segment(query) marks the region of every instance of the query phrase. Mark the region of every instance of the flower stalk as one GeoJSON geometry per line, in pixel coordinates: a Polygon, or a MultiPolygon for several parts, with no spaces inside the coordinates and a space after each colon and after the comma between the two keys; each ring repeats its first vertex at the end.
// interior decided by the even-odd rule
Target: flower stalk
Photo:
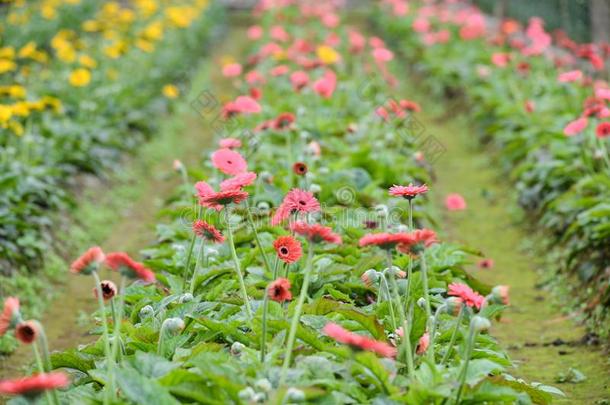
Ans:
{"type": "Polygon", "coordinates": [[[279,386],[281,386],[285,383],[286,376],[291,360],[292,351],[294,344],[297,330],[304,302],[307,296],[313,265],[313,242],[309,240],[308,247],[308,252],[303,283],[292,320],[285,352],[283,365],[281,370],[279,386]]]}
{"type": "Polygon", "coordinates": [[[230,213],[227,207],[225,210],[225,218],[227,229],[227,236],[232,257],[234,264],[234,266],[238,279],[242,296],[246,310],[247,317],[249,322],[251,321],[253,317],[251,308],[243,275],[240,267],[240,263],[235,248],[233,234],[230,222],[230,213]]]}

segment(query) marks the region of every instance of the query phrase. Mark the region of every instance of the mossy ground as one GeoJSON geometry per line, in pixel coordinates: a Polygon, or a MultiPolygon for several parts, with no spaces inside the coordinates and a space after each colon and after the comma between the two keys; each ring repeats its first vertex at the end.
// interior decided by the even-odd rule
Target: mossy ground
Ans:
{"type": "Polygon", "coordinates": [[[499,323],[495,323],[491,332],[518,365],[513,374],[530,382],[538,382],[556,386],[566,393],[567,398],[556,403],[583,404],[607,403],[610,399],[610,360],[600,347],[589,346],[579,343],[587,331],[556,305],[553,295],[539,287],[544,253],[540,251],[541,244],[539,238],[527,229],[531,226],[517,205],[514,190],[497,163],[497,152],[481,147],[477,139],[477,129],[462,108],[451,108],[450,104],[427,95],[419,86],[411,85],[404,96],[419,101],[426,111],[417,117],[425,127],[425,131],[436,138],[443,144],[445,151],[433,165],[437,180],[432,186],[431,196],[438,210],[448,240],[482,250],[486,258],[494,259],[495,265],[492,269],[479,269],[474,263],[469,269],[473,275],[492,285],[503,284],[510,286],[511,305],[499,323]],[[444,209],[444,197],[450,193],[460,193],[469,205],[466,211],[449,212],[444,209]],[[587,379],[579,383],[557,383],[557,377],[571,368],[578,369],[587,379]]]}

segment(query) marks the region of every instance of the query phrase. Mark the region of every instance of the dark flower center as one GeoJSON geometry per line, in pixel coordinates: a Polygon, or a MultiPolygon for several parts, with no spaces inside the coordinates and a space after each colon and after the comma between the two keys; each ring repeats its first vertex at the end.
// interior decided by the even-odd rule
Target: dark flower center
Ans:
{"type": "Polygon", "coordinates": [[[283,255],[287,255],[289,252],[288,248],[284,247],[281,247],[280,249],[280,253],[283,255]]]}

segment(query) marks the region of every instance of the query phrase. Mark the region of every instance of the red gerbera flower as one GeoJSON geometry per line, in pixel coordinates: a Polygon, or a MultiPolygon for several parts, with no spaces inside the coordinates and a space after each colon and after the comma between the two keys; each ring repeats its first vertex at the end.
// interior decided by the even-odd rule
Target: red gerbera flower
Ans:
{"type": "Polygon", "coordinates": [[[417,186],[410,183],[408,186],[402,186],[396,185],[392,186],[389,190],[390,195],[394,196],[403,197],[410,200],[419,195],[425,193],[429,190],[425,184],[417,186]]]}
{"type": "Polygon", "coordinates": [[[267,291],[269,298],[277,302],[284,302],[292,299],[292,295],[290,291],[291,285],[290,281],[285,278],[278,278],[269,285],[267,291]]]}
{"type": "Polygon", "coordinates": [[[308,168],[306,164],[302,162],[297,162],[293,164],[293,172],[298,175],[302,176],[306,174],[308,170],[308,168]]]}
{"type": "Polygon", "coordinates": [[[403,243],[398,245],[397,249],[401,252],[407,254],[416,254],[420,252],[425,248],[430,246],[433,244],[438,242],[435,232],[429,229],[418,229],[411,233],[410,235],[413,240],[409,243],[403,243]]]}
{"type": "Polygon", "coordinates": [[[247,163],[241,155],[237,152],[227,148],[223,148],[218,150],[217,150],[212,154],[211,158],[213,165],[225,174],[234,175],[247,171],[247,163]]]}
{"type": "Polygon", "coordinates": [[[18,340],[24,344],[30,344],[34,342],[38,337],[40,328],[39,324],[35,321],[25,321],[17,324],[15,330],[15,336],[18,340]]]}
{"type": "Polygon", "coordinates": [[[596,136],[599,138],[604,138],[610,136],[610,122],[602,122],[597,126],[596,131],[596,136]]]}
{"type": "Polygon", "coordinates": [[[485,299],[484,297],[465,284],[461,283],[451,283],[448,287],[448,295],[452,296],[456,296],[462,299],[464,304],[468,306],[473,307],[480,309],[485,299]]]}
{"type": "Polygon", "coordinates": [[[313,193],[298,189],[292,189],[285,197],[282,203],[281,203],[272,219],[271,224],[273,225],[277,225],[289,217],[291,213],[296,212],[306,213],[311,212],[315,212],[320,210],[320,205],[317,199],[313,195],[313,193]]]}
{"type": "Polygon", "coordinates": [[[323,328],[323,332],[338,342],[348,345],[355,349],[369,351],[376,353],[384,357],[394,357],[396,354],[396,348],[384,342],[382,342],[353,333],[334,323],[329,323],[323,328]]]}
{"type": "Polygon", "coordinates": [[[94,246],[87,250],[87,251],[71,264],[70,268],[70,272],[77,274],[90,274],[98,269],[101,264],[105,261],[105,256],[101,248],[97,246],[94,246]]]}
{"type": "Polygon", "coordinates": [[[300,221],[298,221],[291,224],[290,227],[291,231],[302,236],[306,237],[310,242],[317,243],[324,241],[335,244],[341,244],[342,242],[341,236],[332,232],[331,228],[323,226],[319,224],[310,224],[300,221]]]}
{"type": "Polygon", "coordinates": [[[484,258],[486,259],[481,259],[477,264],[479,268],[484,269],[488,269],[493,267],[494,266],[494,262],[493,259],[489,258],[484,258]]]}
{"type": "Polygon", "coordinates": [[[273,129],[280,130],[290,127],[291,124],[295,122],[295,118],[294,114],[286,112],[282,113],[277,117],[273,120],[273,124],[272,125],[273,129]]]}
{"type": "Polygon", "coordinates": [[[408,111],[418,112],[422,111],[420,105],[416,102],[409,100],[404,99],[399,101],[399,104],[401,108],[408,111]]]}
{"type": "Polygon", "coordinates": [[[306,72],[302,71],[294,71],[290,76],[290,80],[295,91],[299,91],[304,87],[306,86],[309,80],[309,77],[306,72]]]}
{"type": "Polygon", "coordinates": [[[276,251],[278,258],[288,264],[293,263],[299,260],[302,255],[302,248],[301,243],[297,240],[290,236],[280,236],[274,241],[273,246],[276,251]]]}
{"type": "MultiPolygon", "coordinates": [[[[106,301],[110,300],[116,295],[118,291],[117,287],[114,282],[108,280],[104,280],[100,282],[100,287],[102,294],[102,298],[106,301]]],[[[95,298],[98,298],[98,292],[97,288],[93,288],[93,293],[95,298]]]]}
{"type": "Polygon", "coordinates": [[[15,324],[20,317],[19,310],[20,306],[18,298],[12,297],[7,297],[4,302],[4,307],[2,312],[0,315],[0,336],[2,336],[10,329],[15,326],[15,324]]]}
{"type": "Polygon", "coordinates": [[[193,232],[198,236],[208,241],[216,243],[222,243],[225,239],[221,232],[212,225],[207,222],[203,220],[195,220],[192,226],[193,232]]]}
{"type": "Polygon", "coordinates": [[[238,204],[248,197],[248,193],[238,189],[229,189],[216,192],[206,182],[200,181],[195,184],[199,199],[199,204],[205,207],[217,210],[218,211],[222,210],[223,206],[231,204],[231,203],[238,204]]]}
{"type": "Polygon", "coordinates": [[[115,252],[107,254],[106,258],[106,263],[112,270],[121,272],[119,273],[130,278],[137,278],[147,283],[153,283],[156,279],[154,274],[151,270],[147,268],[141,263],[134,261],[127,253],[121,252],[115,252]]]}
{"type": "Polygon", "coordinates": [[[36,397],[44,391],[67,387],[70,382],[68,376],[63,372],[51,372],[47,373],[39,374],[19,379],[6,380],[0,381],[0,393],[7,395],[22,395],[31,398],[36,397]]]}
{"type": "Polygon", "coordinates": [[[231,178],[225,180],[220,183],[220,187],[221,191],[225,191],[235,189],[240,189],[249,185],[252,184],[257,177],[257,174],[253,172],[243,172],[245,173],[240,173],[231,178]]]}
{"type": "Polygon", "coordinates": [[[362,247],[370,245],[374,245],[378,246],[383,249],[391,249],[395,247],[399,244],[412,244],[414,241],[413,237],[409,234],[405,233],[398,233],[394,234],[388,233],[377,233],[375,234],[368,234],[362,237],[359,241],[359,246],[362,247]]]}

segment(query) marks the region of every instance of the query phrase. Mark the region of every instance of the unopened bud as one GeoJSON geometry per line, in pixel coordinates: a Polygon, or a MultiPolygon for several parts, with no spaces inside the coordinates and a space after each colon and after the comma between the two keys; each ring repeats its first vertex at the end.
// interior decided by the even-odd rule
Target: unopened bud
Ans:
{"type": "Polygon", "coordinates": [[[370,287],[372,285],[378,282],[380,276],[378,272],[374,269],[369,269],[362,274],[361,279],[366,285],[370,287]]]}
{"type": "Polygon", "coordinates": [[[498,285],[493,288],[491,292],[491,298],[493,302],[498,303],[504,305],[509,305],[509,287],[504,285],[498,285]]]}
{"type": "Polygon", "coordinates": [[[426,300],[422,297],[421,297],[417,300],[417,304],[421,309],[425,308],[426,304],[426,300]]]}
{"type": "Polygon", "coordinates": [[[152,306],[148,305],[142,307],[139,312],[139,316],[141,320],[147,319],[153,316],[155,312],[152,306]]]}
{"type": "Polygon", "coordinates": [[[386,218],[388,215],[388,208],[387,206],[382,204],[379,204],[374,207],[374,208],[376,215],[381,218],[386,218]]]}
{"type": "Polygon", "coordinates": [[[446,308],[446,312],[449,314],[456,316],[459,312],[461,309],[463,304],[463,300],[461,298],[457,297],[448,297],[445,302],[446,308]]]}
{"type": "Polygon", "coordinates": [[[286,394],[286,399],[289,401],[297,402],[301,402],[305,400],[305,394],[302,390],[295,388],[291,387],[287,389],[286,394]]]}
{"type": "Polygon", "coordinates": [[[239,391],[238,396],[241,400],[246,401],[250,401],[255,397],[256,393],[253,388],[249,387],[247,387],[239,391]]]}
{"type": "Polygon", "coordinates": [[[234,342],[231,346],[230,352],[234,355],[239,355],[241,354],[245,347],[242,343],[238,342],[234,342]]]}
{"type": "Polygon", "coordinates": [[[176,334],[184,329],[185,325],[184,321],[180,318],[174,317],[173,318],[169,318],[164,321],[161,328],[163,330],[165,330],[172,334],[176,334]]]}
{"type": "Polygon", "coordinates": [[[180,296],[178,302],[182,304],[185,303],[187,303],[193,301],[194,297],[193,294],[189,293],[185,293],[180,296]]]}
{"type": "Polygon", "coordinates": [[[471,319],[471,324],[475,331],[480,332],[488,329],[492,326],[489,320],[481,316],[476,315],[471,319]]]}
{"type": "Polygon", "coordinates": [[[255,387],[260,390],[266,392],[268,392],[272,390],[272,386],[270,381],[265,378],[264,378],[257,380],[255,383],[255,387]]]}

